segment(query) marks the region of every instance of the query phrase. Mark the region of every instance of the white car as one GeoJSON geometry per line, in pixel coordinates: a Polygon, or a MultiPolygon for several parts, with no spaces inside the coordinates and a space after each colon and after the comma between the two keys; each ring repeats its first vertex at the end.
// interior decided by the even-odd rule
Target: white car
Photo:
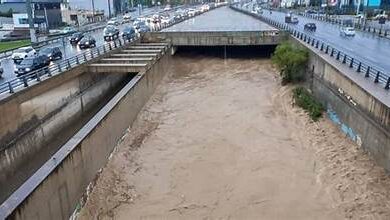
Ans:
{"type": "Polygon", "coordinates": [[[201,11],[204,12],[209,11],[210,7],[209,5],[202,5],[201,7],[201,11]]]}
{"type": "Polygon", "coordinates": [[[131,22],[131,15],[127,14],[123,16],[123,21],[122,19],[123,23],[127,23],[131,22]]]}
{"type": "Polygon", "coordinates": [[[342,27],[340,30],[340,34],[343,36],[355,36],[355,31],[353,27],[342,27]]]}
{"type": "Polygon", "coordinates": [[[29,46],[27,47],[22,47],[18,49],[13,52],[12,56],[11,56],[15,63],[19,63],[20,62],[24,59],[26,58],[35,56],[37,53],[36,51],[33,47],[29,46]]]}
{"type": "Polygon", "coordinates": [[[189,9],[188,14],[189,17],[192,17],[196,15],[196,10],[194,9],[189,9]]]}
{"type": "Polygon", "coordinates": [[[169,5],[167,5],[164,9],[164,11],[170,11],[171,10],[171,6],[169,5]]]}

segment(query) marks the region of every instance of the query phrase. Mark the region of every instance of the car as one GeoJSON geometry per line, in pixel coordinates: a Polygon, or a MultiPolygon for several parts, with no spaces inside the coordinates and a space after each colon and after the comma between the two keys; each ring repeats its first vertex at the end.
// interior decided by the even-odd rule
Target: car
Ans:
{"type": "Polygon", "coordinates": [[[117,18],[113,18],[107,22],[107,25],[119,26],[120,24],[119,20],[117,18]]]}
{"type": "Polygon", "coordinates": [[[294,24],[298,24],[299,22],[298,17],[292,17],[291,22],[289,23],[294,24]]]}
{"type": "Polygon", "coordinates": [[[139,33],[143,33],[148,32],[151,30],[149,26],[145,25],[141,25],[138,30],[139,33]]]}
{"type": "Polygon", "coordinates": [[[126,28],[125,26],[122,32],[122,38],[125,40],[129,40],[133,39],[136,35],[136,31],[135,28],[130,26],[126,26],[126,28]]]}
{"type": "Polygon", "coordinates": [[[141,26],[146,25],[145,21],[144,21],[137,20],[133,22],[133,26],[135,29],[139,29],[140,27],[141,26]]]}
{"type": "Polygon", "coordinates": [[[317,11],[316,11],[312,9],[305,10],[305,13],[308,14],[317,14],[317,11]]]}
{"type": "Polygon", "coordinates": [[[109,41],[119,38],[119,29],[117,27],[110,25],[108,25],[105,29],[104,27],[103,33],[103,37],[105,41],[109,41]]]}
{"type": "Polygon", "coordinates": [[[37,52],[36,51],[33,47],[29,46],[27,47],[22,47],[18,49],[16,49],[13,53],[11,57],[15,63],[19,63],[24,59],[30,57],[35,56],[37,52]]]}
{"type": "Polygon", "coordinates": [[[17,76],[18,77],[25,75],[33,71],[35,71],[48,66],[50,62],[47,57],[48,56],[42,55],[38,55],[36,56],[27,58],[23,60],[20,64],[16,65],[15,69],[15,73],[17,76]]]}
{"type": "Polygon", "coordinates": [[[62,54],[61,50],[57,47],[48,47],[40,50],[38,54],[47,56],[50,61],[52,61],[62,59],[62,54]]]}
{"type": "Polygon", "coordinates": [[[316,24],[314,23],[306,23],[304,26],[304,30],[312,31],[316,31],[316,24]]]}
{"type": "Polygon", "coordinates": [[[96,40],[91,36],[85,36],[78,44],[79,48],[82,49],[96,47],[96,40]]]}
{"type": "Polygon", "coordinates": [[[64,27],[66,28],[62,29],[61,34],[67,35],[68,34],[72,34],[76,32],[77,32],[75,28],[71,27],[64,27]]]}
{"type": "Polygon", "coordinates": [[[170,11],[172,9],[170,5],[166,5],[164,9],[162,10],[166,11],[170,11]]]}
{"type": "Polygon", "coordinates": [[[355,31],[353,27],[342,27],[340,30],[340,34],[343,36],[353,36],[351,37],[355,36],[355,31]]]}
{"type": "Polygon", "coordinates": [[[76,32],[78,33],[75,33],[69,38],[70,44],[75,45],[77,45],[78,42],[84,38],[84,34],[80,32],[76,32]]]}
{"type": "Polygon", "coordinates": [[[156,23],[160,23],[161,19],[161,16],[157,14],[154,14],[152,17],[152,22],[156,24],[156,23]]]}
{"type": "Polygon", "coordinates": [[[130,14],[125,14],[123,17],[123,21],[122,19],[123,23],[130,23],[132,19],[132,18],[130,14]]]}
{"type": "Polygon", "coordinates": [[[189,9],[187,13],[189,17],[192,17],[196,15],[196,10],[191,8],[192,9],[189,9]]]}

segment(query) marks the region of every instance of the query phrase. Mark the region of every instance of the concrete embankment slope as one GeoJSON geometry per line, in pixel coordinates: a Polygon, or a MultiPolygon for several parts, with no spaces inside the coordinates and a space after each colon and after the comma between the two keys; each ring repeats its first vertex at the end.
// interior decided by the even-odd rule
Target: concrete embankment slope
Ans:
{"type": "Polygon", "coordinates": [[[128,83],[90,120],[65,144],[32,176],[13,194],[0,207],[0,219],[8,216],[14,219],[68,219],[71,214],[76,207],[81,197],[89,183],[94,179],[98,171],[107,162],[108,158],[114,147],[120,139],[127,128],[132,124],[141,108],[151,95],[163,77],[169,66],[170,55],[166,52],[145,70],[139,73],[128,83]]]}
{"type": "Polygon", "coordinates": [[[301,46],[307,47],[310,53],[310,57],[308,67],[308,81],[307,86],[312,90],[314,95],[323,103],[330,118],[342,131],[360,146],[371,154],[377,163],[384,167],[388,171],[390,171],[390,135],[389,131],[390,127],[390,104],[388,91],[383,88],[380,84],[375,83],[369,78],[365,78],[364,73],[359,73],[347,65],[343,64],[319,49],[308,46],[300,40],[291,37],[291,42],[301,46]]]}

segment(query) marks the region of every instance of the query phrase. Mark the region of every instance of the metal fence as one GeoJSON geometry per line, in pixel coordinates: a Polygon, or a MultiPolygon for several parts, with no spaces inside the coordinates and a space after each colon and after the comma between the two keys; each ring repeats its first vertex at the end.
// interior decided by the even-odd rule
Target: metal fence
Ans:
{"type": "MultiPolygon", "coordinates": [[[[384,70],[380,68],[372,66],[343,52],[330,44],[320,40],[316,39],[312,36],[294,29],[293,27],[289,25],[257,14],[251,13],[252,16],[257,18],[271,25],[280,29],[288,32],[294,37],[299,40],[304,42],[307,45],[317,49],[323,52],[343,64],[354,70],[355,72],[364,74],[364,77],[373,81],[374,83],[382,85],[384,89],[388,90],[390,87],[390,75],[384,70]]],[[[248,13],[248,11],[232,6],[237,10],[248,13]]]]}
{"type": "MultiPolygon", "coordinates": [[[[0,84],[0,95],[7,93],[15,93],[15,92],[40,82],[46,79],[59,74],[77,66],[80,64],[90,61],[90,60],[106,53],[117,48],[122,47],[140,38],[136,37],[128,41],[121,39],[116,40],[91,49],[83,53],[74,56],[56,63],[51,64],[47,67],[33,71],[25,75],[11,79],[4,83],[0,84]]],[[[163,29],[179,23],[185,20],[190,18],[191,17],[184,18],[161,25],[150,31],[157,32],[163,29]]]]}

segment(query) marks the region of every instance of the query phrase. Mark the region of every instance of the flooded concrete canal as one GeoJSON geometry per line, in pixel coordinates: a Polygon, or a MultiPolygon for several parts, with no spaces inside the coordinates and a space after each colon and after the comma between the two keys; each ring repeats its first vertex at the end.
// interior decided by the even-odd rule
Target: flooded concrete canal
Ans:
{"type": "Polygon", "coordinates": [[[79,219],[353,219],[390,219],[390,180],[381,167],[375,165],[369,157],[335,127],[326,117],[318,122],[311,122],[302,110],[291,104],[291,88],[280,86],[278,73],[267,58],[233,58],[225,60],[217,56],[204,55],[212,53],[181,52],[174,57],[174,64],[169,75],[160,86],[117,147],[107,165],[102,171],[78,216],[79,219]]]}

